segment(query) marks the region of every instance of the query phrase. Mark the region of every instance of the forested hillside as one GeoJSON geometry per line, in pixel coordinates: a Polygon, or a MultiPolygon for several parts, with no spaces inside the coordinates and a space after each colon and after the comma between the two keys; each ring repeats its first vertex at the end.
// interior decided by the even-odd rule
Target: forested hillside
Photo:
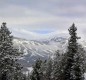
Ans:
{"type": "MultiPolygon", "coordinates": [[[[13,43],[13,39],[14,39],[6,25],[6,23],[2,23],[0,30],[0,80],[83,80],[85,79],[85,75],[84,77],[86,70],[86,53],[82,45],[78,43],[78,39],[80,39],[79,35],[78,37],[77,34],[77,27],[76,29],[75,24],[71,24],[73,25],[68,29],[69,33],[70,36],[67,44],[65,44],[67,48],[66,51],[61,51],[61,49],[64,49],[60,47],[61,48],[59,51],[58,49],[54,52],[56,53],[49,53],[54,55],[52,56],[54,57],[50,57],[53,55],[51,55],[46,58],[42,59],[39,57],[36,58],[33,65],[32,64],[33,69],[29,74],[29,70],[27,74],[26,75],[23,71],[23,67],[24,68],[19,61],[19,57],[20,59],[23,55],[24,57],[24,52],[20,50],[15,47],[14,47],[13,43]]],[[[28,66],[30,65],[31,67],[31,64],[28,64],[28,66]]],[[[40,46],[42,45],[37,44],[40,46]]],[[[45,54],[47,55],[47,53],[44,53],[45,54]]],[[[40,55],[41,53],[41,52],[39,53],[40,55]]],[[[64,44],[59,44],[62,45],[64,44]]],[[[54,48],[53,46],[52,48],[54,48]]],[[[32,51],[34,51],[33,49],[32,51]]],[[[43,51],[42,53],[43,55],[43,51]]],[[[33,58],[32,56],[31,58],[33,58]]]]}

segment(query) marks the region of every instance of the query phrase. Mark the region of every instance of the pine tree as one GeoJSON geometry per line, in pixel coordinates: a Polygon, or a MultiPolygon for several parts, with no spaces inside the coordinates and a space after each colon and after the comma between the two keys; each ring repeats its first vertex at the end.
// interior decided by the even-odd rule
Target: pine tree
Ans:
{"type": "Polygon", "coordinates": [[[40,72],[41,70],[41,80],[46,80],[46,72],[47,64],[47,60],[43,60],[45,61],[42,61],[41,67],[40,72]]]}
{"type": "Polygon", "coordinates": [[[66,60],[65,60],[65,68],[64,68],[64,80],[82,80],[81,76],[82,77],[81,70],[79,66],[80,66],[80,64],[78,64],[79,61],[79,55],[77,54],[78,53],[78,43],[77,43],[77,39],[78,39],[76,31],[77,31],[77,28],[75,27],[75,24],[74,24],[70,27],[70,29],[69,29],[70,38],[68,42],[68,50],[66,54],[66,60]],[[78,56],[76,57],[76,55],[78,56]],[[77,63],[77,64],[76,63],[77,63]],[[78,65],[77,64],[78,64],[78,65]]]}
{"type": "Polygon", "coordinates": [[[85,70],[84,65],[85,61],[84,63],[85,60],[85,56],[84,53],[85,53],[84,49],[79,45],[78,46],[78,50],[74,57],[74,63],[72,73],[73,75],[73,79],[76,80],[84,80],[84,74],[85,70]]]}
{"type": "Polygon", "coordinates": [[[33,71],[30,77],[31,80],[41,80],[41,74],[42,74],[40,70],[41,70],[41,68],[42,60],[38,59],[35,64],[33,68],[33,71]]]}
{"type": "Polygon", "coordinates": [[[58,51],[57,51],[54,58],[53,63],[53,70],[52,74],[53,76],[53,80],[61,80],[60,76],[62,76],[61,71],[62,64],[61,66],[62,54],[58,51]]]}
{"type": "Polygon", "coordinates": [[[46,78],[45,76],[46,79],[44,80],[52,80],[52,61],[49,57],[49,61],[48,59],[47,64],[45,71],[46,69],[46,78]]]}
{"type": "Polygon", "coordinates": [[[13,80],[14,76],[14,74],[18,72],[21,68],[19,64],[17,62],[17,58],[21,53],[16,49],[14,49],[12,39],[13,41],[13,36],[11,36],[11,33],[6,26],[6,23],[2,23],[2,25],[0,29],[0,78],[3,80],[3,79],[6,80],[13,80]],[[4,75],[6,76],[3,76],[4,75]]]}

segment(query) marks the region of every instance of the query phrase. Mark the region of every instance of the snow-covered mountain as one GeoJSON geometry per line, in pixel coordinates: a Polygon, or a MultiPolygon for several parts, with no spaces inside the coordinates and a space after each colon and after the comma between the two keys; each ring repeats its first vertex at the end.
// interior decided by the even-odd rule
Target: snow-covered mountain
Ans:
{"type": "MultiPolygon", "coordinates": [[[[14,43],[14,47],[18,49],[19,49],[19,51],[24,53],[22,57],[19,58],[19,62],[23,65],[21,66],[24,66],[25,69],[29,69],[29,67],[31,67],[33,63],[37,60],[35,59],[41,58],[43,60],[50,58],[48,57],[53,57],[53,56],[56,52],[57,50],[61,50],[63,53],[66,49],[67,43],[68,42],[68,38],[66,37],[58,37],[54,36],[54,37],[48,39],[38,40],[29,40],[18,38],[14,38],[13,43],[14,43]]],[[[83,46],[86,47],[86,41],[80,41],[83,46]]]]}
{"type": "Polygon", "coordinates": [[[54,37],[52,38],[40,40],[29,40],[18,38],[14,38],[13,43],[14,43],[14,47],[18,49],[20,50],[18,51],[25,53],[22,55],[24,56],[19,58],[20,62],[20,64],[21,62],[23,66],[28,69],[28,67],[30,67],[36,60],[36,59],[40,58],[44,60],[50,58],[48,57],[53,57],[54,53],[58,50],[60,49],[65,50],[65,46],[67,42],[67,39],[66,38],[58,37],[54,37]]]}

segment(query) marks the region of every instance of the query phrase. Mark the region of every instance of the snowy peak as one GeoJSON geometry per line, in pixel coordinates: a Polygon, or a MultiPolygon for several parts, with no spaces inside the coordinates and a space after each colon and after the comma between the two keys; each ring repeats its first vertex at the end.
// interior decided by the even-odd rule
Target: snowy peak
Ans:
{"type": "Polygon", "coordinates": [[[41,40],[29,40],[18,38],[14,38],[13,43],[14,43],[14,47],[18,49],[20,49],[18,50],[24,53],[23,57],[19,58],[20,62],[26,67],[31,66],[36,60],[36,59],[40,58],[44,60],[50,58],[48,57],[52,57],[54,55],[55,51],[61,48],[62,49],[63,48],[64,50],[64,46],[67,40],[67,39],[59,37],[55,38],[57,37],[55,37],[51,39],[41,40]]]}
{"type": "MultiPolygon", "coordinates": [[[[54,53],[55,54],[57,50],[59,50],[63,52],[65,52],[67,47],[66,47],[68,42],[68,38],[62,37],[52,37],[52,38],[40,40],[29,40],[18,38],[14,38],[13,43],[14,43],[14,47],[18,49],[19,49],[19,51],[24,53],[23,57],[20,57],[19,60],[22,65],[23,65],[26,70],[28,70],[28,67],[31,67],[33,63],[34,64],[36,60],[36,59],[41,58],[43,60],[50,58],[48,57],[53,57],[54,53]]],[[[85,46],[86,42],[86,41],[81,41],[81,43],[85,48],[86,46],[86,44],[85,46]]]]}

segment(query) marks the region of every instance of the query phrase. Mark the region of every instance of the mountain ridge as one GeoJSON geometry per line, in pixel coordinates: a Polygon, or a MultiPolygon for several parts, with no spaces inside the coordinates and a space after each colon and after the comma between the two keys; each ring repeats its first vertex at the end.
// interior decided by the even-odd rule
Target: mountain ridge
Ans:
{"type": "MultiPolygon", "coordinates": [[[[36,59],[41,58],[43,60],[45,60],[51,57],[52,59],[57,50],[60,50],[63,54],[67,49],[68,38],[62,37],[54,36],[50,39],[49,37],[49,39],[41,40],[29,40],[20,38],[14,37],[13,42],[15,44],[13,44],[15,48],[19,49],[20,52],[24,53],[22,57],[19,57],[19,61],[22,65],[24,67],[24,71],[25,69],[27,71],[29,68],[30,67],[35,63],[36,59]]],[[[86,44],[86,41],[83,41],[79,44],[82,44],[86,49],[86,45],[85,47],[86,44]]]]}

